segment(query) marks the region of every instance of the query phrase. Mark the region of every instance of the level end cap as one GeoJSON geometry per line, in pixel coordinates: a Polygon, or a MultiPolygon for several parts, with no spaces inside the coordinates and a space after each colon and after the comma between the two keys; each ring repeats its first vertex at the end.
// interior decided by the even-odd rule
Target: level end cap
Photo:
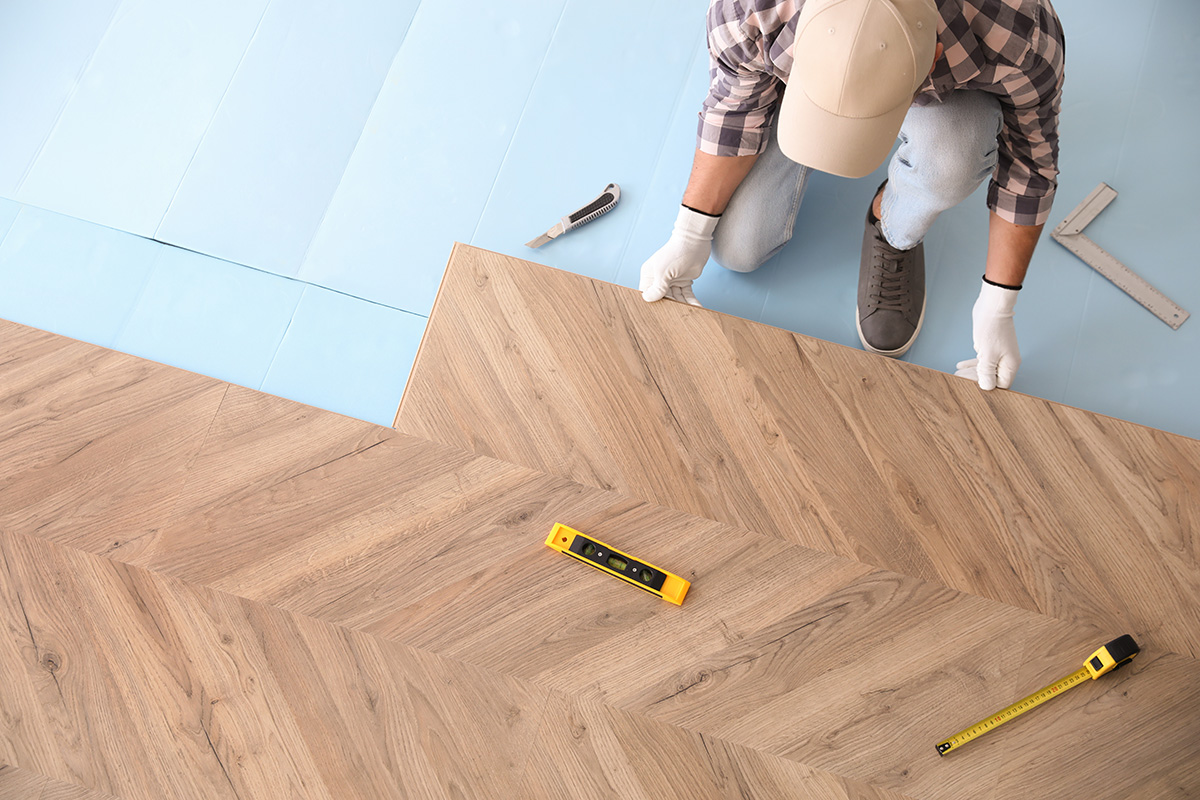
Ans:
{"type": "Polygon", "coordinates": [[[681,606],[690,586],[690,582],[676,575],[668,573],[661,591],[663,599],[681,606]]]}

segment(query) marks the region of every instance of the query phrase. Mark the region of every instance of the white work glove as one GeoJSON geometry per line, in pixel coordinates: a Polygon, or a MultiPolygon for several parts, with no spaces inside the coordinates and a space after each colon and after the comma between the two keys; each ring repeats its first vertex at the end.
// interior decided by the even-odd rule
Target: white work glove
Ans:
{"type": "Polygon", "coordinates": [[[956,365],[956,375],[978,382],[980,389],[1009,388],[1021,361],[1013,318],[1013,311],[1019,291],[996,286],[984,281],[978,298],[973,307],[973,345],[978,357],[960,362],[956,365]]]}
{"type": "Polygon", "coordinates": [[[641,269],[639,288],[646,302],[654,302],[666,297],[696,306],[700,306],[692,290],[692,282],[701,275],[711,253],[711,242],[719,217],[710,216],[681,205],[671,236],[666,244],[645,261],[641,269]]]}

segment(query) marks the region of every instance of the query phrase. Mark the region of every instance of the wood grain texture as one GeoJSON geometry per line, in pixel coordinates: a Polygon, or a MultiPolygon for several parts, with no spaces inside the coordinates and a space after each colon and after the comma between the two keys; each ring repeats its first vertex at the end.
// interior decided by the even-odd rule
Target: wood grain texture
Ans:
{"type": "Polygon", "coordinates": [[[539,734],[531,752],[521,796],[530,800],[566,798],[629,798],[695,800],[772,800],[794,797],[810,800],[904,800],[905,796],[736,745],[605,706],[555,695],[549,702],[539,734]]]}
{"type": "Polygon", "coordinates": [[[227,389],[226,384],[0,320],[0,465],[0,529],[36,530],[40,536],[90,547],[114,546],[162,524],[184,480],[191,460],[227,389]]]}
{"type": "Polygon", "coordinates": [[[30,771],[0,764],[0,798],[7,800],[120,800],[113,795],[73,784],[54,780],[30,771]]]}
{"type": "Polygon", "coordinates": [[[13,800],[39,800],[48,781],[47,777],[0,763],[0,797],[9,798],[13,800]]]}
{"type": "MultiPolygon", "coordinates": [[[[41,359],[38,380],[15,368],[30,425],[4,457],[39,469],[0,470],[35,508],[39,481],[65,497],[88,498],[59,473],[117,497],[142,497],[147,516],[131,503],[116,526],[102,515],[77,515],[65,501],[7,517],[0,528],[0,762],[34,775],[132,800],[195,797],[741,797],[892,798],[1127,797],[1185,797],[1200,791],[1200,675],[1195,658],[1172,647],[1160,617],[1145,626],[1103,616],[1073,620],[951,588],[939,577],[876,567],[860,554],[806,546],[775,530],[731,523],[466,449],[402,434],[112,353],[106,401],[117,415],[126,389],[151,419],[173,420],[178,463],[142,439],[166,424],[106,423],[83,413],[47,432],[65,384],[86,393],[93,385],[53,374],[79,370],[78,344],[14,327],[41,359]],[[1098,643],[1130,631],[1146,649],[1129,668],[1072,692],[944,760],[933,751],[934,742],[1074,668],[1098,643]],[[554,522],[564,522],[688,576],[694,586],[682,608],[658,601],[549,551],[542,542],[554,522]],[[77,471],[69,458],[39,460],[37,449],[73,453],[94,434],[125,459],[129,493],[114,472],[77,471]],[[144,383],[164,386],[160,403],[138,400],[144,383]],[[172,389],[174,375],[195,391],[172,389]]],[[[1136,458],[1130,443],[1104,441],[1090,446],[1136,458]]],[[[1185,577],[1189,541],[1180,538],[1176,568],[1185,577]]]]}
{"type": "Polygon", "coordinates": [[[161,576],[27,536],[2,534],[4,639],[0,647],[6,681],[0,687],[5,716],[2,758],[45,775],[129,798],[205,797],[209,798],[288,797],[353,798],[513,796],[547,693],[509,678],[161,576]]]}
{"type": "Polygon", "coordinates": [[[1086,626],[1153,630],[1165,646],[1192,657],[1200,655],[1200,556],[1196,535],[1200,514],[1200,442],[1007,391],[986,393],[952,376],[675,302],[647,304],[632,290],[461,245],[452,257],[396,423],[401,431],[756,531],[1086,626]]]}

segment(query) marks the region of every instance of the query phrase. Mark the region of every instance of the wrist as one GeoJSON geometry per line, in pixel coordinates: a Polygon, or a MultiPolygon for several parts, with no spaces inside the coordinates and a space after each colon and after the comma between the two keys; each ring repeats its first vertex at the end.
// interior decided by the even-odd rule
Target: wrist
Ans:
{"type": "Polygon", "coordinates": [[[685,203],[680,206],[688,210],[704,216],[718,219],[721,217],[721,213],[710,213],[694,207],[685,203]]]}
{"type": "Polygon", "coordinates": [[[1013,285],[989,279],[985,273],[983,280],[986,284],[1000,288],[1014,291],[1018,291],[1023,288],[1023,284],[1013,285]]]}
{"type": "Polygon", "coordinates": [[[691,239],[698,239],[704,241],[710,241],[721,216],[698,211],[686,205],[681,205],[674,226],[674,233],[685,236],[691,239]]]}
{"type": "Polygon", "coordinates": [[[986,311],[996,316],[1012,316],[1019,293],[1019,288],[1001,286],[984,278],[981,284],[981,289],[977,303],[977,308],[982,311],[986,311]]]}

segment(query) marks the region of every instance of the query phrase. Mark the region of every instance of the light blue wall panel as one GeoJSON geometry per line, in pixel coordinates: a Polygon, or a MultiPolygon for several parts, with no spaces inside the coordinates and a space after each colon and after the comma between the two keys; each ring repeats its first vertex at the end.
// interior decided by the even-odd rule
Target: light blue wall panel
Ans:
{"type": "Polygon", "coordinates": [[[163,246],[142,294],[113,346],[122,351],[240,385],[257,388],[265,376],[304,289],[301,283],[174,247],[163,246]]]}
{"type": "MultiPolygon", "coordinates": [[[[288,276],[297,275],[304,255],[347,164],[416,7],[417,0],[389,3],[331,3],[318,0],[277,0],[271,4],[156,235],[163,241],[288,276]]],[[[430,91],[437,103],[453,97],[453,88],[432,82],[419,87],[420,95],[430,91]]],[[[429,115],[430,103],[414,98],[414,106],[429,115]]]]}
{"type": "Polygon", "coordinates": [[[453,242],[470,240],[562,11],[564,0],[528,0],[499,4],[485,0],[465,0],[452,6],[426,3],[419,8],[299,274],[304,280],[416,313],[428,314],[453,242]],[[454,29],[454,56],[447,59],[445,31],[454,29]],[[429,96],[442,86],[442,97],[429,96]]]}
{"type": "Polygon", "coordinates": [[[305,290],[289,329],[261,388],[266,392],[382,425],[391,426],[426,324],[425,318],[309,285],[305,290]]]}
{"type": "Polygon", "coordinates": [[[607,280],[615,278],[628,235],[643,204],[661,145],[688,74],[697,42],[704,38],[704,4],[693,0],[665,0],[661,2],[569,0],[471,244],[607,280]],[[523,246],[570,212],[591,201],[611,181],[623,186],[622,204],[612,213],[535,251],[523,246]]]}
{"type": "Polygon", "coordinates": [[[0,317],[88,342],[111,347],[119,329],[135,303],[161,245],[145,239],[25,205],[0,243],[0,317]]]}
{"type": "Polygon", "coordinates": [[[40,149],[119,5],[119,0],[96,0],[89,2],[74,0],[42,0],[22,2],[7,0],[0,4],[0,196],[15,198],[21,181],[40,149]]]}
{"type": "Polygon", "coordinates": [[[199,4],[182,0],[125,0],[23,185],[18,198],[25,202],[149,237],[154,234],[267,6],[267,0],[223,0],[199,4]]]}

